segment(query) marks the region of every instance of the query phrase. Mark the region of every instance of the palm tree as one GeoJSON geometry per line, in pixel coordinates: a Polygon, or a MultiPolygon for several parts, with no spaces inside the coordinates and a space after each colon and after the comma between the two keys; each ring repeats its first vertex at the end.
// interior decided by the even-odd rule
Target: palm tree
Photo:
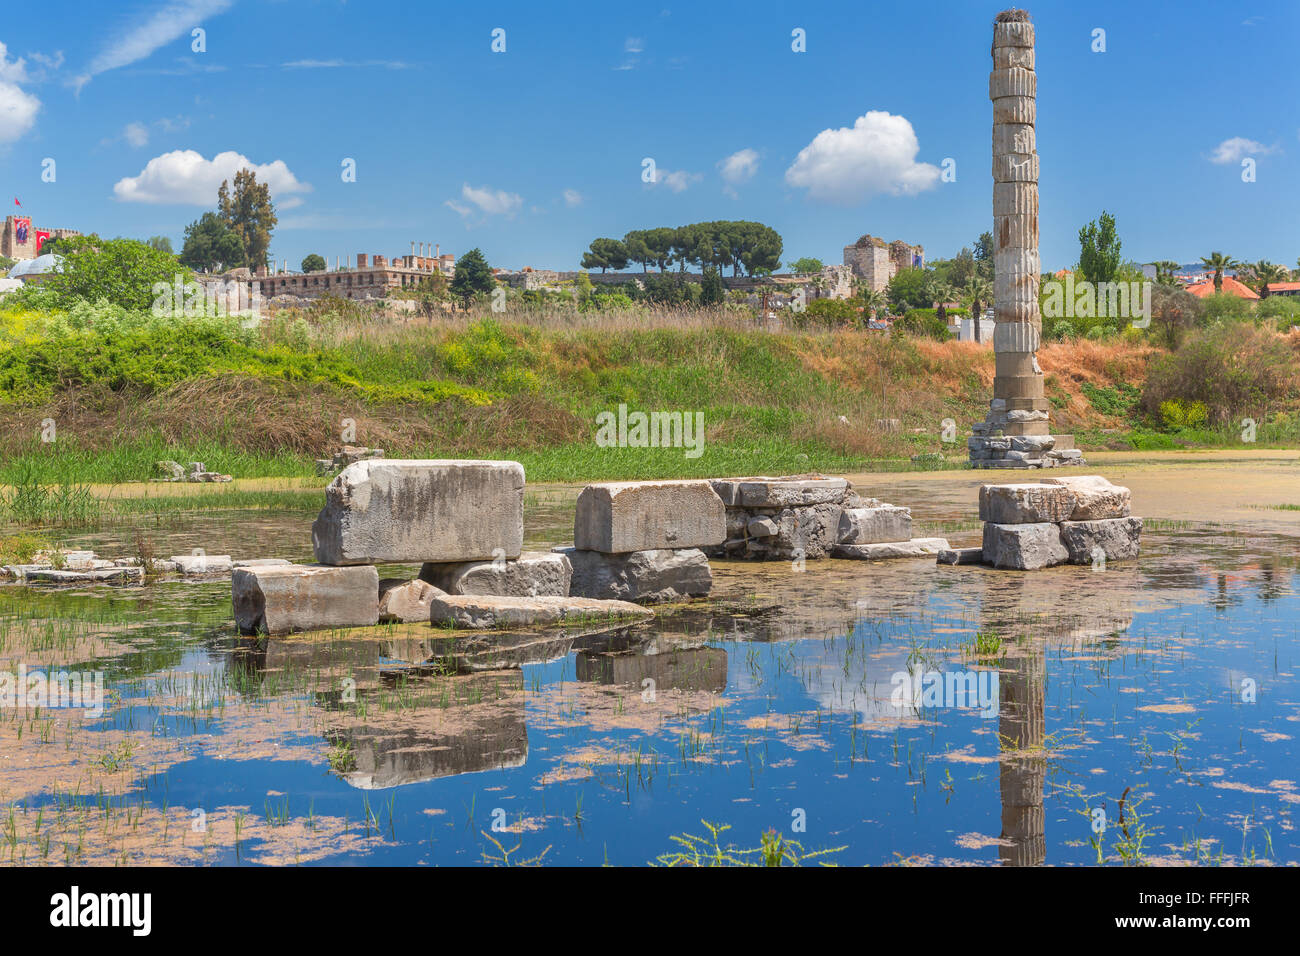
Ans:
{"type": "Polygon", "coordinates": [[[1283,267],[1264,260],[1260,260],[1249,267],[1260,284],[1259,293],[1261,298],[1267,298],[1269,294],[1269,283],[1286,281],[1288,273],[1283,267]]]}
{"type": "Polygon", "coordinates": [[[1240,267],[1241,263],[1215,250],[1209,257],[1202,257],[1201,262],[1205,268],[1214,270],[1214,280],[1215,293],[1222,292],[1222,277],[1225,270],[1234,270],[1240,267]]]}
{"type": "Polygon", "coordinates": [[[865,317],[868,322],[887,306],[888,298],[885,292],[863,286],[859,293],[859,297],[863,304],[865,317]]]}
{"type": "Polygon", "coordinates": [[[983,306],[991,300],[992,296],[991,285],[987,279],[977,276],[972,276],[967,279],[964,288],[965,296],[970,300],[973,325],[974,341],[977,343],[981,342],[981,333],[980,322],[983,311],[983,306]]]}
{"type": "Polygon", "coordinates": [[[949,302],[957,297],[957,290],[951,285],[945,281],[935,281],[931,287],[931,291],[936,307],[936,316],[942,320],[947,320],[945,303],[949,302]]]}
{"type": "Polygon", "coordinates": [[[1180,264],[1176,262],[1167,260],[1162,260],[1153,263],[1156,273],[1156,279],[1158,283],[1169,285],[1173,283],[1173,274],[1180,268],[1180,264]]]}

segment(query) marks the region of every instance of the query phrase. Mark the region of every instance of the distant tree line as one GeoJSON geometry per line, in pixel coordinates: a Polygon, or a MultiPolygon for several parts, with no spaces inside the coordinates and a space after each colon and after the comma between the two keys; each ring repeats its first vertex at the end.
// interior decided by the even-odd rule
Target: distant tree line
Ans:
{"type": "Polygon", "coordinates": [[[783,245],[781,237],[774,229],[761,223],[746,221],[710,221],[675,227],[664,227],[630,231],[622,239],[598,238],[593,240],[581,260],[581,268],[622,271],[632,264],[639,264],[646,273],[652,265],[662,272],[675,264],[684,272],[688,266],[718,271],[730,266],[735,277],[743,271],[749,276],[770,274],[780,268],[783,245]]]}

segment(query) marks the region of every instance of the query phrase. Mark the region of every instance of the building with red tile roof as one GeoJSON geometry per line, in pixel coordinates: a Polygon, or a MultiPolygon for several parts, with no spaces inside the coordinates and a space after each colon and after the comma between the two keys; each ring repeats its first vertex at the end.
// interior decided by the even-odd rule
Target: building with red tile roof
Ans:
{"type": "Polygon", "coordinates": [[[1270,295],[1278,294],[1292,296],[1300,296],[1300,281],[1288,281],[1286,282],[1277,282],[1269,284],[1268,289],[1270,295]]]}
{"type": "MultiPolygon", "coordinates": [[[[1257,300],[1261,297],[1250,288],[1231,276],[1222,275],[1221,291],[1247,300],[1257,300]]],[[[1212,278],[1189,286],[1185,290],[1196,296],[1202,298],[1214,294],[1216,290],[1212,278]]]]}

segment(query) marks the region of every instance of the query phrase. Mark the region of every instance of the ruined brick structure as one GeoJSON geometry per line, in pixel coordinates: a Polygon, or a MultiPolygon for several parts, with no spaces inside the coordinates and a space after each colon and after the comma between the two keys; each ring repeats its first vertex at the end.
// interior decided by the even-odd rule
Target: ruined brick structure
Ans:
{"type": "Polygon", "coordinates": [[[924,268],[924,256],[923,247],[898,240],[889,243],[868,234],[861,237],[852,245],[843,248],[843,264],[851,269],[854,277],[863,280],[864,284],[876,291],[884,291],[892,277],[905,268],[924,268]]]}
{"type": "Polygon", "coordinates": [[[0,238],[0,256],[16,260],[29,260],[38,257],[38,233],[44,234],[44,241],[49,241],[53,239],[80,236],[80,232],[69,229],[41,229],[32,222],[29,216],[6,216],[0,238]],[[24,225],[20,229],[20,222],[24,225]]]}
{"type": "Polygon", "coordinates": [[[415,254],[412,242],[412,254],[389,258],[382,255],[356,254],[356,265],[307,273],[289,273],[287,261],[277,270],[260,269],[253,278],[260,283],[261,296],[268,298],[280,295],[311,297],[327,294],[350,299],[384,298],[394,290],[415,286],[437,271],[450,278],[455,273],[455,257],[451,254],[424,255],[426,244],[421,243],[420,255],[415,254]]]}

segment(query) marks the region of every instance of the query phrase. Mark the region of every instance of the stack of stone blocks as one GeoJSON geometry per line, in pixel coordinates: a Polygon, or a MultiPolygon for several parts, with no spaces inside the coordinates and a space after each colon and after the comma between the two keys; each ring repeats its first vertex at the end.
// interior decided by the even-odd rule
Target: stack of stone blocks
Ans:
{"type": "Polygon", "coordinates": [[[582,617],[625,621],[654,616],[644,605],[707,596],[713,587],[708,555],[798,561],[804,558],[876,559],[934,554],[948,545],[944,539],[912,539],[910,510],[856,495],[847,481],[819,476],[603,483],[584,487],[575,506],[574,545],[540,553],[523,551],[523,467],[511,461],[363,459],[350,464],[328,485],[325,505],[311,528],[316,565],[262,564],[233,569],[232,596],[237,624],[243,633],[281,634],[296,631],[369,626],[382,622],[425,623],[463,628],[547,626],[582,617]],[[417,579],[379,579],[377,565],[420,564],[417,579]]]}
{"type": "Polygon", "coordinates": [[[518,462],[479,460],[403,460],[371,459],[351,463],[327,486],[325,506],[311,527],[316,564],[235,569],[231,582],[236,623],[243,633],[281,634],[296,631],[368,626],[382,622],[414,622],[477,628],[558,624],[572,617],[645,618],[651,612],[626,602],[593,601],[569,596],[571,568],[565,555],[522,551],[524,470],[518,462]],[[410,580],[379,580],[376,564],[421,564],[420,577],[410,580]]]}
{"type": "Polygon", "coordinates": [[[712,586],[712,572],[703,549],[722,544],[726,533],[726,516],[723,502],[707,480],[679,480],[589,484],[579,495],[576,506],[573,547],[555,549],[572,567],[571,594],[594,599],[654,603],[708,595],[712,586]]]}
{"type": "Polygon", "coordinates": [[[982,548],[968,550],[964,561],[960,552],[949,552],[957,558],[947,563],[966,563],[974,559],[976,549],[983,563],[998,568],[1034,570],[1066,563],[1104,567],[1105,562],[1137,558],[1143,519],[1131,515],[1131,491],[1100,476],[1074,476],[1048,479],[1035,483],[983,485],[979,493],[979,514],[984,523],[982,548]]]}
{"type": "Polygon", "coordinates": [[[933,554],[948,543],[940,538],[912,538],[910,510],[858,495],[847,480],[813,475],[774,478],[766,477],[719,479],[710,482],[726,507],[726,539],[708,552],[711,556],[755,560],[796,560],[830,557],[868,560],[933,554]]]}

